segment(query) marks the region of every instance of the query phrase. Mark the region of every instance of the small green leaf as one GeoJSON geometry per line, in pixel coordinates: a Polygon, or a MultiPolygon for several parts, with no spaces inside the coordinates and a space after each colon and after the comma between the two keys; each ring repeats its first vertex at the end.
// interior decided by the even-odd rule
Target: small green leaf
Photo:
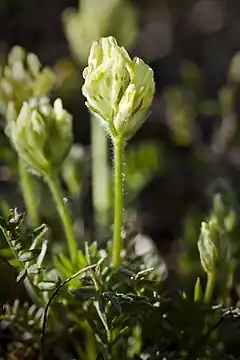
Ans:
{"type": "Polygon", "coordinates": [[[134,275],[135,274],[131,271],[127,269],[120,267],[118,270],[119,272],[129,278],[132,278],[134,275]]]}
{"type": "Polygon", "coordinates": [[[54,269],[49,270],[46,275],[46,279],[44,280],[48,281],[53,282],[56,284],[60,281],[59,276],[59,274],[57,270],[53,268],[54,269]]]}
{"type": "Polygon", "coordinates": [[[46,230],[47,228],[46,224],[43,224],[41,225],[35,229],[34,228],[34,232],[33,230],[34,237],[38,237],[44,230],[45,232],[45,228],[46,230]]]}
{"type": "Polygon", "coordinates": [[[203,299],[203,293],[200,281],[200,277],[198,277],[194,288],[194,299],[195,303],[197,301],[202,301],[203,299]]]}
{"type": "Polygon", "coordinates": [[[82,288],[81,288],[74,290],[69,289],[69,292],[75,295],[78,300],[84,300],[86,298],[94,297],[98,294],[97,293],[94,287],[84,287],[82,288]]]}
{"type": "Polygon", "coordinates": [[[56,284],[55,282],[47,281],[42,281],[38,283],[37,286],[38,287],[40,291],[51,291],[55,289],[56,288],[56,284]]]}
{"type": "Polygon", "coordinates": [[[34,264],[30,266],[27,268],[27,273],[31,275],[37,275],[41,272],[41,268],[39,268],[37,264],[34,264]]]}
{"type": "Polygon", "coordinates": [[[35,250],[30,250],[26,252],[22,252],[24,253],[20,254],[19,259],[20,261],[25,262],[31,261],[35,259],[36,259],[37,255],[38,257],[39,251],[34,249],[35,250]]]}
{"type": "Polygon", "coordinates": [[[18,284],[19,281],[20,283],[20,281],[25,279],[27,275],[27,273],[26,269],[25,269],[21,271],[18,276],[16,280],[18,284]]]}
{"type": "Polygon", "coordinates": [[[82,267],[88,266],[87,265],[87,261],[85,256],[81,250],[79,250],[78,253],[78,259],[81,266],[82,267]]]}
{"type": "Polygon", "coordinates": [[[152,273],[154,269],[152,268],[148,269],[146,269],[139,272],[134,276],[135,280],[137,280],[141,278],[143,278],[147,276],[151,273],[152,273]]]}
{"type": "Polygon", "coordinates": [[[69,258],[68,258],[62,253],[61,252],[58,256],[58,257],[60,261],[66,269],[67,270],[71,272],[72,272],[73,268],[72,269],[72,264],[69,258]]]}
{"type": "Polygon", "coordinates": [[[21,265],[20,261],[16,259],[10,259],[9,262],[9,264],[13,266],[14,267],[19,268],[21,265]]]}
{"type": "Polygon", "coordinates": [[[36,261],[38,267],[41,267],[45,257],[47,250],[48,246],[48,242],[49,241],[45,240],[42,242],[41,249],[39,249],[39,253],[38,257],[36,261]]]}

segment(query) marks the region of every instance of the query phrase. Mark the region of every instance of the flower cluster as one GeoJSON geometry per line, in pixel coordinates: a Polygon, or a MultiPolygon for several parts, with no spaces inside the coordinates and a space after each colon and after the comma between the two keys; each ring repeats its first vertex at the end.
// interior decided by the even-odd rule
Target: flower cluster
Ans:
{"type": "Polygon", "coordinates": [[[15,148],[19,155],[27,164],[38,172],[45,175],[54,169],[56,169],[60,166],[67,155],[72,144],[72,116],[65,110],[63,108],[61,100],[57,99],[54,103],[53,107],[47,102],[42,104],[38,104],[38,107],[28,103],[24,102],[17,120],[11,123],[11,140],[15,148]]]}
{"type": "Polygon", "coordinates": [[[126,140],[133,136],[147,116],[149,108],[152,102],[155,90],[155,86],[152,69],[141,60],[140,58],[136,57],[132,60],[125,49],[119,46],[112,36],[107,38],[103,38],[98,42],[94,42],[91,49],[88,61],[88,67],[84,70],[83,75],[85,82],[82,89],[83,94],[87,99],[86,104],[92,113],[102,121],[112,138],[116,138],[120,137],[126,140]]]}

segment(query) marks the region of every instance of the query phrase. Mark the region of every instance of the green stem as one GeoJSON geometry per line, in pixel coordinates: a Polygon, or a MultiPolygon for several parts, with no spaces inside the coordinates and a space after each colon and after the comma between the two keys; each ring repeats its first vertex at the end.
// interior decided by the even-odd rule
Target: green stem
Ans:
{"type": "Polygon", "coordinates": [[[113,141],[114,145],[114,165],[115,169],[114,180],[114,191],[115,195],[114,208],[114,225],[113,248],[113,266],[117,269],[120,265],[120,260],[121,262],[120,256],[122,248],[122,238],[121,234],[122,230],[123,214],[123,179],[122,175],[123,171],[123,159],[124,143],[122,139],[118,138],[113,141]]]}
{"type": "Polygon", "coordinates": [[[109,197],[109,180],[108,157],[108,140],[104,129],[96,118],[92,114],[91,121],[91,135],[92,157],[92,180],[93,204],[96,223],[105,226],[108,224],[108,215],[110,198],[109,197]]]}
{"type": "Polygon", "coordinates": [[[58,212],[61,219],[65,235],[67,240],[69,253],[72,260],[76,259],[77,251],[78,251],[77,244],[74,233],[73,228],[73,226],[68,208],[66,204],[63,199],[63,196],[60,184],[58,177],[55,173],[53,173],[46,177],[47,181],[57,207],[58,212]]]}
{"type": "Polygon", "coordinates": [[[32,175],[28,172],[27,167],[24,161],[20,158],[19,159],[18,163],[19,171],[21,188],[27,212],[27,214],[30,220],[33,227],[37,227],[39,224],[39,219],[37,205],[37,200],[35,194],[35,192],[33,186],[32,175]]]}
{"type": "Polygon", "coordinates": [[[206,287],[204,299],[205,303],[210,303],[212,298],[215,282],[215,272],[211,272],[213,273],[208,273],[207,281],[207,285],[206,287]]]}

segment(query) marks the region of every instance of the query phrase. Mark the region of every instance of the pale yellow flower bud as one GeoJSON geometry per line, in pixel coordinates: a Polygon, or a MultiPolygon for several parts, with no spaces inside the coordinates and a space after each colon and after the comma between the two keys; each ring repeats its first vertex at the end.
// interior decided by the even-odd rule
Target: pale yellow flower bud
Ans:
{"type": "Polygon", "coordinates": [[[24,159],[28,165],[43,175],[47,175],[50,171],[58,169],[69,152],[72,142],[72,117],[67,111],[63,109],[62,103],[60,99],[57,99],[54,103],[53,107],[48,103],[44,103],[37,108],[25,102],[23,105],[17,120],[11,123],[10,134],[10,138],[14,146],[20,157],[24,159]]]}
{"type": "Polygon", "coordinates": [[[86,104],[92,113],[102,121],[105,127],[113,138],[122,137],[125,141],[133,136],[146,118],[147,114],[152,102],[155,90],[155,86],[152,69],[140,59],[136,57],[132,60],[125,49],[119,46],[113,37],[102,38],[99,42],[94,42],[91,49],[88,61],[88,67],[84,69],[83,74],[85,81],[82,91],[87,100],[86,104]]]}

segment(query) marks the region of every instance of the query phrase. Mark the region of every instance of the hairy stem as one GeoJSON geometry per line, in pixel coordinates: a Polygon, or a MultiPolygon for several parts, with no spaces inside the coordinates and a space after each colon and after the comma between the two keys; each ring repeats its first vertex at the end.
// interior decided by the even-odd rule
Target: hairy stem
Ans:
{"type": "Polygon", "coordinates": [[[69,253],[72,260],[74,260],[76,256],[78,249],[73,229],[73,226],[69,211],[67,205],[64,201],[62,191],[58,177],[55,173],[51,173],[46,179],[48,183],[49,187],[54,199],[59,215],[61,219],[65,235],[67,240],[68,248],[69,253]]]}
{"type": "Polygon", "coordinates": [[[114,171],[115,169],[114,178],[114,191],[115,195],[114,206],[114,225],[113,248],[113,266],[117,269],[120,265],[120,256],[122,248],[122,238],[121,234],[122,230],[123,212],[123,179],[122,175],[123,171],[123,158],[124,144],[123,139],[119,138],[114,140],[114,171]]]}
{"type": "Polygon", "coordinates": [[[27,214],[30,220],[33,227],[37,227],[39,224],[39,218],[37,204],[37,200],[35,194],[35,192],[33,186],[32,175],[28,172],[27,167],[24,161],[20,158],[19,157],[18,163],[20,178],[20,182],[22,193],[22,194],[26,208],[27,214]]]}
{"type": "Polygon", "coordinates": [[[93,202],[94,212],[96,223],[105,226],[107,225],[108,221],[109,201],[110,203],[109,194],[109,180],[108,157],[108,150],[107,145],[108,140],[105,131],[97,119],[92,114],[91,121],[91,135],[92,157],[92,180],[93,202]]]}

